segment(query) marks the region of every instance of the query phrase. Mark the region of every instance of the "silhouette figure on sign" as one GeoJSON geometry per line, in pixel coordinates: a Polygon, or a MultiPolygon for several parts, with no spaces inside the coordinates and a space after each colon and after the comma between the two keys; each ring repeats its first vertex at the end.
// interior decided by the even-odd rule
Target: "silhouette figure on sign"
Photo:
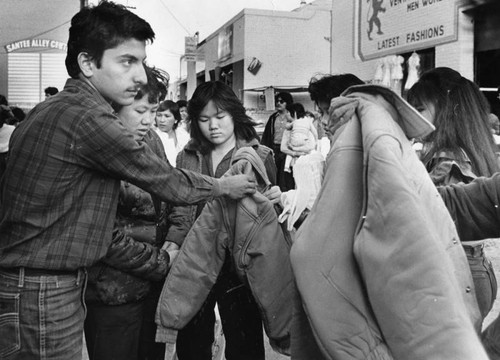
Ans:
{"type": "Polygon", "coordinates": [[[381,22],[378,16],[379,12],[384,12],[386,11],[385,7],[382,6],[383,0],[367,0],[367,2],[372,2],[372,6],[370,10],[368,12],[368,28],[367,32],[369,41],[370,40],[372,40],[371,35],[371,34],[373,30],[373,25],[375,24],[376,25],[378,29],[377,34],[382,35],[383,33],[381,30],[381,22]]]}

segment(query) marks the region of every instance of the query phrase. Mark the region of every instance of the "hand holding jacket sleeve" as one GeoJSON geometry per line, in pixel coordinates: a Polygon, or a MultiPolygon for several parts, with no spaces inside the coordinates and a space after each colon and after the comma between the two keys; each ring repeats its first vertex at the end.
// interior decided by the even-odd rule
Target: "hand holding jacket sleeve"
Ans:
{"type": "Polygon", "coordinates": [[[478,178],[466,185],[462,183],[437,188],[456,225],[459,236],[462,241],[468,241],[500,237],[500,173],[496,173],[492,177],[486,178],[484,177],[478,178]]]}
{"type": "Polygon", "coordinates": [[[248,195],[254,194],[256,190],[256,185],[255,181],[251,176],[244,174],[229,176],[218,179],[221,189],[222,194],[227,196],[232,199],[240,199],[248,195]]]}
{"type": "Polygon", "coordinates": [[[263,193],[264,196],[274,204],[279,204],[281,200],[281,191],[279,187],[279,186],[275,186],[277,185],[271,187],[263,193]]]}
{"type": "Polygon", "coordinates": [[[168,271],[170,260],[169,254],[164,249],[159,249],[150,243],[137,241],[119,229],[115,229],[113,233],[113,240],[103,261],[104,263],[117,269],[123,271],[141,278],[156,281],[164,279],[168,271]]]}

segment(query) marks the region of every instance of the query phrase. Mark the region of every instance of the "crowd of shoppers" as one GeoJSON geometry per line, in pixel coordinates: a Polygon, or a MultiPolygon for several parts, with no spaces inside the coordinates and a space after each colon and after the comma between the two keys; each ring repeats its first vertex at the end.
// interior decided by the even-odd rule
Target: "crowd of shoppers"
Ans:
{"type": "Polygon", "coordinates": [[[150,147],[137,141],[116,117],[114,108],[132,104],[142,84],[147,83],[144,65],[146,41],[154,39],[154,33],[148,23],[123,7],[110,2],[102,2],[99,6],[84,8],[71,19],[66,65],[70,77],[63,91],[36,106],[12,134],[9,146],[9,155],[0,188],[0,292],[2,296],[2,315],[7,315],[1,326],[0,355],[4,358],[53,358],[76,359],[81,358],[83,326],[85,316],[84,293],[87,278],[86,269],[105,256],[111,243],[121,178],[173,204],[194,203],[226,195],[236,198],[255,192],[255,182],[245,175],[216,179],[193,172],[179,171],[153,153],[150,147]]]}
{"type": "MultiPolygon", "coordinates": [[[[274,349],[295,359],[387,359],[412,358],[500,359],[500,319],[482,331],[482,322],[491,309],[497,293],[496,277],[484,251],[484,239],[500,236],[500,167],[490,119],[490,107],[476,85],[449,67],[426,71],[407,93],[407,102],[386,87],[366,84],[353,74],[328,75],[311,78],[308,91],[320,115],[314,117],[286,91],[275,95],[276,107],[260,140],[253,121],[230,86],[216,80],[199,84],[189,102],[165,100],[169,75],[145,64],[147,42],[153,42],[155,34],[148,23],[123,6],[108,2],[83,8],[71,19],[66,66],[70,78],[61,92],[47,87],[47,98],[30,111],[25,119],[0,95],[0,359],[80,359],[84,333],[90,359],[213,359],[215,344],[224,344],[225,359],[266,359],[264,330],[274,349]],[[330,147],[326,160],[319,155],[317,189],[309,206],[302,207],[287,226],[278,222],[288,195],[298,190],[293,175],[299,157],[320,153],[318,146],[325,133],[330,147]],[[219,312],[223,332],[214,330],[219,312]],[[414,151],[415,141],[422,144],[420,154],[414,151]]],[[[307,186],[305,167],[301,168],[299,184],[307,186]]]]}

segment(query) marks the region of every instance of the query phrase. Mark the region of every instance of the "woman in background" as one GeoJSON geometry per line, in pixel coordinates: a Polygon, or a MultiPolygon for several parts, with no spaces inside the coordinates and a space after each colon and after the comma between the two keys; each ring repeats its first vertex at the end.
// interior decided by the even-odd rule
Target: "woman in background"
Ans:
{"type": "Polygon", "coordinates": [[[189,135],[184,128],[180,127],[181,117],[177,103],[170,100],[165,100],[160,105],[156,114],[156,131],[162,141],[167,158],[170,163],[175,167],[177,154],[182,150],[189,140],[189,135]]]}
{"type": "Polygon", "coordinates": [[[179,108],[179,112],[181,117],[181,122],[179,126],[183,128],[188,132],[189,132],[188,119],[188,115],[187,108],[188,104],[186,100],[179,100],[176,102],[179,108]]]}
{"type": "MultiPolygon", "coordinates": [[[[421,151],[421,158],[436,186],[448,185],[461,182],[468,183],[477,177],[484,176],[489,177],[500,170],[496,154],[496,146],[490,129],[489,118],[489,104],[484,96],[473,82],[461,76],[457,71],[444,67],[440,67],[425,72],[407,94],[408,102],[413,106],[428,120],[435,125],[436,130],[423,140],[423,147],[421,151]]],[[[496,296],[497,285],[491,262],[486,257],[484,253],[484,245],[482,241],[461,241],[467,255],[474,281],[478,303],[483,319],[491,309],[496,296]]]]}

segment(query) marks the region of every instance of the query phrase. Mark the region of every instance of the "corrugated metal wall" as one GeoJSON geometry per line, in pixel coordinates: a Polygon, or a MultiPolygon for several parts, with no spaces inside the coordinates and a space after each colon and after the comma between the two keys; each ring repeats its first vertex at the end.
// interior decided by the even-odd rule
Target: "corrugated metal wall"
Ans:
{"type": "Polygon", "coordinates": [[[24,108],[31,108],[38,103],[45,99],[44,90],[47,86],[55,86],[61,91],[68,77],[64,62],[66,55],[53,53],[10,53],[8,56],[8,85],[9,103],[24,108]]]}

